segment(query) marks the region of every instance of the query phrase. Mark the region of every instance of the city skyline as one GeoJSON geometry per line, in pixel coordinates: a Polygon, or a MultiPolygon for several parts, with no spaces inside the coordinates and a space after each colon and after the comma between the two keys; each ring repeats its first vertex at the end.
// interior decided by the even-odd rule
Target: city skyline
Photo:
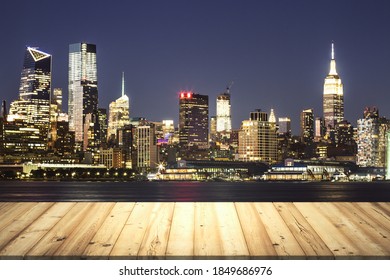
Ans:
{"type": "MultiPolygon", "coordinates": [[[[215,114],[216,97],[234,80],[231,95],[233,128],[237,129],[250,111],[259,108],[268,113],[272,107],[277,117],[290,117],[294,134],[298,134],[300,112],[306,108],[313,108],[315,117],[322,116],[322,92],[323,81],[329,70],[330,44],[334,40],[336,48],[337,70],[341,73],[344,86],[345,118],[355,126],[365,107],[376,105],[384,116],[390,116],[390,109],[380,105],[388,103],[386,78],[389,61],[390,40],[383,36],[389,23],[386,16],[390,5],[384,1],[369,3],[365,1],[353,1],[354,10],[350,10],[352,1],[337,2],[337,9],[333,8],[336,2],[329,2],[329,6],[319,6],[306,1],[269,3],[241,2],[236,1],[210,3],[189,1],[186,5],[172,1],[165,7],[153,2],[152,8],[147,8],[148,3],[143,4],[137,3],[129,7],[97,5],[90,7],[96,17],[93,25],[88,28],[72,28],[92,17],[83,13],[71,10],[72,1],[60,5],[65,11],[58,14],[52,7],[39,6],[54,23],[43,27],[39,34],[28,32],[24,15],[27,11],[10,3],[6,3],[9,12],[3,19],[16,24],[5,32],[9,43],[1,46],[3,52],[8,53],[1,71],[1,98],[6,100],[8,104],[17,97],[18,82],[22,63],[20,54],[25,45],[39,46],[40,50],[53,54],[53,73],[52,88],[61,87],[67,100],[67,47],[74,42],[86,42],[98,45],[97,61],[99,70],[99,107],[108,108],[108,104],[120,96],[120,72],[126,72],[129,97],[133,106],[131,117],[145,117],[151,120],[174,119],[178,125],[178,111],[171,110],[178,105],[178,93],[183,89],[210,96],[210,116],[215,114]],[[72,12],[72,20],[60,25],[65,19],[66,12],[72,12]],[[295,105],[290,102],[292,96],[299,101],[295,105]]],[[[39,11],[34,7],[30,7],[33,13],[39,11]]],[[[86,8],[88,3],[83,3],[81,8],[86,8]]]]}

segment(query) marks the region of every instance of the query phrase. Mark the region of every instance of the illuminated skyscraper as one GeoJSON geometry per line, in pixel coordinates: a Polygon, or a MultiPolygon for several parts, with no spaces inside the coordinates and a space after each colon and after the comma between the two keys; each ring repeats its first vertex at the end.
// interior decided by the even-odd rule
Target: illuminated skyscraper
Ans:
{"type": "Polygon", "coordinates": [[[357,121],[357,165],[365,167],[385,167],[386,163],[386,135],[389,130],[390,126],[390,121],[383,117],[379,117],[379,112],[377,108],[366,108],[364,112],[364,118],[357,121]]]}
{"type": "MultiPolygon", "coordinates": [[[[9,121],[17,121],[25,128],[33,129],[31,131],[39,130],[40,137],[40,141],[34,141],[35,143],[31,143],[29,150],[34,151],[47,149],[50,118],[50,103],[51,81],[51,55],[41,51],[36,48],[28,47],[26,48],[23,67],[21,74],[21,79],[19,91],[19,98],[10,104],[10,112],[8,116],[9,121]]],[[[30,136],[35,139],[36,136],[34,131],[30,136]]],[[[25,135],[28,143],[29,135],[25,135]]]]}
{"type": "Polygon", "coordinates": [[[313,142],[314,138],[314,118],[313,109],[306,109],[301,112],[300,122],[301,126],[301,137],[303,142],[307,144],[313,142]]]}
{"type": "Polygon", "coordinates": [[[334,45],[332,42],[332,47],[330,67],[330,71],[326,78],[324,83],[323,102],[323,110],[325,126],[327,130],[334,129],[336,123],[342,121],[344,118],[344,106],[343,89],[343,85],[339,76],[336,70],[336,63],[334,53],[334,45]]]}
{"type": "Polygon", "coordinates": [[[136,129],[136,136],[137,160],[136,165],[139,170],[144,171],[148,171],[152,169],[155,169],[158,163],[157,145],[156,141],[155,132],[155,125],[150,123],[145,125],[139,126],[136,129]]]}
{"type": "Polygon", "coordinates": [[[109,113],[108,128],[107,137],[115,139],[118,130],[124,127],[130,123],[129,114],[129,109],[130,105],[128,96],[125,94],[124,79],[124,73],[122,73],[122,93],[121,97],[114,101],[110,103],[109,108],[109,113]]]}
{"type": "Polygon", "coordinates": [[[98,125],[92,122],[96,120],[98,105],[98,94],[97,71],[96,49],[96,45],[84,43],[78,43],[69,45],[69,75],[68,79],[69,93],[68,106],[69,124],[69,128],[71,131],[75,131],[75,139],[78,144],[84,142],[84,150],[88,149],[85,145],[89,140],[84,138],[89,134],[84,131],[86,120],[92,128],[93,126],[98,125]]]}
{"type": "Polygon", "coordinates": [[[231,118],[231,99],[229,91],[229,87],[226,92],[219,95],[218,96],[216,102],[216,131],[219,132],[225,132],[230,133],[232,129],[231,118]]]}
{"type": "Polygon", "coordinates": [[[277,130],[275,124],[269,122],[267,113],[260,110],[255,111],[250,113],[250,119],[243,121],[239,132],[238,151],[239,160],[244,161],[260,161],[268,164],[272,164],[276,163],[278,159],[277,142],[277,130]]]}
{"type": "Polygon", "coordinates": [[[209,130],[208,114],[209,109],[208,102],[208,96],[194,93],[190,92],[180,92],[179,107],[179,132],[180,144],[183,149],[187,149],[191,147],[195,147],[199,149],[208,149],[208,128],[209,130]]]}

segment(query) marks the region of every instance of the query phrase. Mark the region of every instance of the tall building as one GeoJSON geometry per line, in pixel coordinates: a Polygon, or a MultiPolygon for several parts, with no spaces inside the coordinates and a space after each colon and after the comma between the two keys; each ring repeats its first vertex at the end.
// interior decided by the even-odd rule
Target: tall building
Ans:
{"type": "Polygon", "coordinates": [[[228,87],[225,93],[223,93],[217,96],[216,105],[216,129],[217,133],[224,132],[230,133],[232,129],[231,110],[231,97],[229,91],[229,87],[228,87]]]}
{"type": "Polygon", "coordinates": [[[280,134],[290,134],[291,136],[291,119],[288,117],[279,117],[278,120],[279,129],[278,132],[280,134]]]}
{"type": "Polygon", "coordinates": [[[69,94],[68,103],[69,129],[75,132],[75,139],[77,143],[84,143],[83,150],[87,150],[90,139],[86,139],[88,133],[85,128],[89,129],[97,124],[93,123],[96,118],[98,107],[98,93],[97,70],[96,45],[84,43],[76,43],[69,46],[69,69],[68,86],[69,94]],[[85,126],[86,122],[88,122],[90,126],[85,126]]]}
{"type": "Polygon", "coordinates": [[[100,131],[100,144],[104,146],[106,146],[107,142],[107,136],[108,124],[107,113],[107,109],[103,108],[99,108],[98,111],[98,115],[100,131]]]}
{"type": "Polygon", "coordinates": [[[138,170],[145,172],[156,168],[158,164],[158,157],[155,133],[155,128],[154,124],[145,124],[147,125],[138,126],[136,129],[136,148],[137,160],[136,165],[138,170]]]}
{"type": "Polygon", "coordinates": [[[257,110],[250,113],[250,119],[243,121],[239,132],[238,149],[238,156],[240,161],[260,161],[268,164],[272,164],[276,163],[278,159],[277,142],[277,133],[276,126],[268,121],[268,113],[257,110]]]}
{"type": "MultiPolygon", "coordinates": [[[[37,48],[27,47],[24,58],[23,68],[21,74],[21,80],[19,90],[19,98],[11,103],[8,117],[8,121],[20,121],[23,127],[31,129],[31,139],[36,139],[35,129],[38,129],[41,136],[39,141],[31,144],[29,148],[32,151],[42,151],[47,149],[48,141],[50,118],[50,105],[51,83],[51,55],[41,51],[37,48]]],[[[28,133],[24,135],[29,138],[28,133]]]]}
{"type": "Polygon", "coordinates": [[[208,137],[209,123],[208,116],[209,112],[208,97],[207,95],[202,95],[191,92],[181,92],[179,99],[179,141],[182,151],[188,151],[189,149],[198,150],[208,150],[208,137]]]}
{"type": "Polygon", "coordinates": [[[129,114],[130,106],[129,101],[129,97],[125,94],[124,73],[122,73],[122,92],[121,97],[114,101],[110,103],[109,107],[109,111],[108,128],[107,135],[108,139],[117,139],[117,131],[125,126],[130,124],[129,114]]]}
{"type": "Polygon", "coordinates": [[[316,117],[315,120],[315,138],[319,140],[323,137],[324,137],[326,133],[326,129],[323,118],[319,117],[316,117]]]}
{"type": "Polygon", "coordinates": [[[357,165],[365,167],[385,167],[386,161],[386,135],[389,130],[390,126],[390,121],[383,117],[379,117],[379,112],[377,108],[366,108],[364,112],[364,118],[357,121],[357,165]]]}
{"type": "Polygon", "coordinates": [[[57,125],[58,117],[62,112],[62,89],[60,88],[54,88],[51,96],[50,107],[50,129],[49,142],[49,146],[52,150],[53,149],[56,141],[57,141],[57,125]]]}
{"type": "Polygon", "coordinates": [[[313,142],[314,138],[314,118],[313,109],[306,109],[301,112],[300,120],[301,136],[302,142],[308,144],[313,142]]]}
{"type": "Polygon", "coordinates": [[[325,126],[328,131],[334,128],[336,123],[342,121],[344,118],[344,108],[343,85],[341,79],[338,74],[336,70],[336,63],[334,53],[334,44],[332,43],[331,59],[330,64],[330,71],[326,78],[324,82],[323,103],[323,111],[325,126]]]}

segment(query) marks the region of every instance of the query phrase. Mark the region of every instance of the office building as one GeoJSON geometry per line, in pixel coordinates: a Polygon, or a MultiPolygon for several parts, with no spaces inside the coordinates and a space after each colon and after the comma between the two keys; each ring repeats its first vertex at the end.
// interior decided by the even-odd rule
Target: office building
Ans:
{"type": "Polygon", "coordinates": [[[278,133],[281,134],[287,134],[291,135],[291,119],[288,117],[279,117],[278,120],[278,127],[279,125],[278,133]]]}
{"type": "Polygon", "coordinates": [[[193,156],[201,156],[202,152],[208,149],[209,145],[208,141],[209,125],[208,115],[209,115],[208,95],[202,95],[191,92],[181,92],[179,98],[179,143],[184,157],[193,156]],[[198,151],[200,154],[196,155],[198,151]],[[190,151],[192,153],[186,153],[190,151]]]}
{"type": "Polygon", "coordinates": [[[156,169],[158,163],[158,159],[157,146],[155,134],[155,128],[154,124],[145,124],[147,125],[138,126],[136,129],[136,166],[139,171],[145,172],[156,169]]]}
{"type": "Polygon", "coordinates": [[[118,130],[130,124],[130,120],[129,115],[130,108],[129,97],[125,93],[125,88],[124,73],[122,73],[122,92],[121,97],[114,101],[110,103],[109,108],[109,113],[108,126],[107,135],[108,139],[116,139],[118,130]]]}
{"type": "Polygon", "coordinates": [[[238,159],[242,161],[257,161],[272,164],[276,163],[278,159],[277,142],[277,133],[276,126],[269,122],[267,113],[260,110],[255,111],[250,113],[250,119],[242,122],[238,137],[238,159]]]}
{"type": "Polygon", "coordinates": [[[78,144],[83,144],[81,148],[85,151],[88,149],[90,139],[88,136],[93,137],[96,133],[87,131],[97,129],[98,123],[93,122],[96,120],[98,105],[98,90],[96,45],[84,43],[76,43],[69,46],[69,69],[68,86],[69,94],[68,103],[69,129],[75,132],[75,139],[78,144]]]}
{"type": "Polygon", "coordinates": [[[23,132],[25,138],[31,139],[28,150],[35,151],[43,151],[47,150],[48,142],[50,119],[50,104],[51,82],[51,55],[41,51],[37,48],[27,47],[25,53],[19,90],[19,98],[11,103],[9,114],[7,118],[10,122],[16,121],[21,128],[27,130],[23,132]],[[36,134],[38,129],[40,136],[37,141],[36,134]],[[28,131],[31,131],[30,136],[28,131]]]}
{"type": "Polygon", "coordinates": [[[301,112],[300,119],[301,139],[303,143],[308,144],[312,143],[314,139],[314,118],[313,109],[306,109],[301,112]]]}
{"type": "Polygon", "coordinates": [[[231,108],[231,98],[228,88],[227,91],[217,96],[216,105],[216,129],[217,133],[230,133],[232,129],[231,108]]]}
{"type": "Polygon", "coordinates": [[[344,106],[343,85],[341,79],[336,70],[336,62],[334,52],[334,45],[332,42],[332,49],[331,56],[330,69],[329,73],[325,79],[324,83],[323,100],[323,109],[324,123],[327,130],[329,131],[334,128],[336,123],[342,121],[344,118],[344,106]]]}
{"type": "Polygon", "coordinates": [[[377,108],[366,108],[364,112],[364,118],[357,121],[357,165],[364,167],[385,167],[386,161],[386,135],[389,130],[390,124],[389,120],[383,117],[379,117],[379,112],[377,108]]]}

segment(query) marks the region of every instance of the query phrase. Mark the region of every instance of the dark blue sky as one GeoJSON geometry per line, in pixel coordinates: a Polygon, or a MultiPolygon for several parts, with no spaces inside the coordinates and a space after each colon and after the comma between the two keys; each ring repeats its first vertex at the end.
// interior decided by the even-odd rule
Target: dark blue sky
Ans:
{"type": "Polygon", "coordinates": [[[53,55],[53,87],[62,87],[67,101],[68,44],[82,41],[96,44],[98,53],[99,107],[108,107],[109,102],[119,97],[121,90],[121,72],[125,71],[127,91],[131,100],[131,116],[143,116],[151,120],[178,119],[178,104],[177,95],[180,90],[193,90],[198,93],[210,96],[210,115],[215,114],[215,98],[232,80],[232,112],[234,128],[238,128],[242,120],[247,119],[251,110],[258,108],[268,112],[273,106],[277,117],[288,116],[292,118],[294,133],[298,133],[300,111],[312,107],[317,115],[322,115],[322,101],[323,81],[329,69],[330,50],[331,42],[335,42],[337,69],[344,83],[345,117],[355,126],[365,106],[378,106],[381,115],[390,116],[390,1],[379,1],[308,1],[275,0],[263,1],[221,1],[217,0],[201,1],[117,1],[14,1],[2,2],[0,22],[2,41],[0,46],[2,57],[0,68],[0,97],[8,103],[17,98],[19,82],[25,46],[36,46],[53,55]]]}

